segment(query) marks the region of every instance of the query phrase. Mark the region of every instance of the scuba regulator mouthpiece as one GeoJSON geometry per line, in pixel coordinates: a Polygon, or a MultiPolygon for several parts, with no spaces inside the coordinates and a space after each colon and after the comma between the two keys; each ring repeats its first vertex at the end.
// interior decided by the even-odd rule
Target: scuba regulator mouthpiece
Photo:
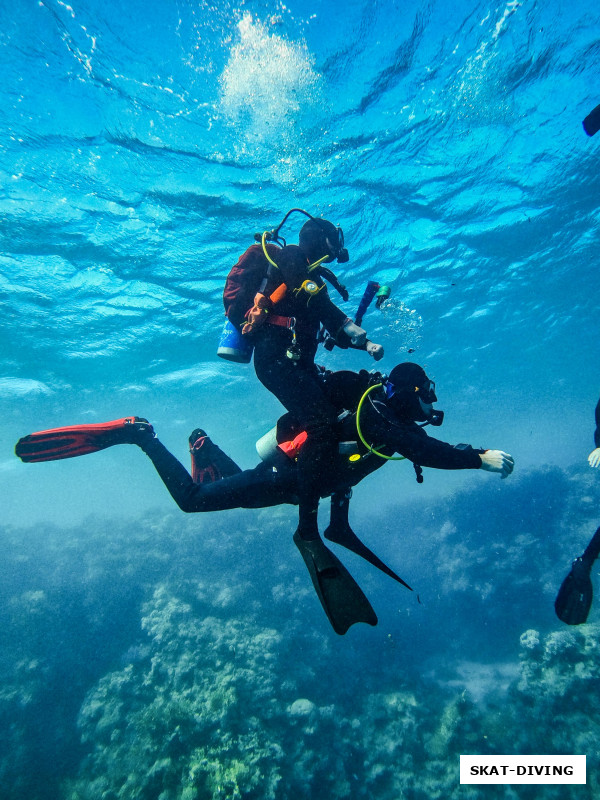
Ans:
{"type": "Polygon", "coordinates": [[[423,427],[428,424],[430,424],[433,426],[438,427],[442,425],[444,418],[444,412],[441,410],[433,409],[430,418],[421,426],[423,427]]]}

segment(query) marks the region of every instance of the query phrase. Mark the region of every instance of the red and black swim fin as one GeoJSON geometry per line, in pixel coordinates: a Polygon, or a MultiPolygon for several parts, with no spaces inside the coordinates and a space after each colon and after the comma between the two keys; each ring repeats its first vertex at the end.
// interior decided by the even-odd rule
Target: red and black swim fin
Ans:
{"type": "Polygon", "coordinates": [[[152,426],[145,419],[138,417],[126,417],[108,422],[64,427],[36,432],[21,438],[15,446],[15,453],[25,463],[57,460],[79,456],[98,451],[117,444],[126,443],[135,443],[139,440],[141,431],[152,433],[152,426]]]}
{"type": "Polygon", "coordinates": [[[239,473],[243,470],[212,441],[204,430],[198,428],[193,431],[189,438],[192,469],[191,472],[194,483],[199,484],[212,483],[239,473]]]}

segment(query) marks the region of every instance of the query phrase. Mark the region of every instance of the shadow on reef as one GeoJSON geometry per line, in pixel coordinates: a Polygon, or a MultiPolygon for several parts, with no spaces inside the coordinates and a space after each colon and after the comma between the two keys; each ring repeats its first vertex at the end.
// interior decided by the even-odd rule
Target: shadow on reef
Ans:
{"type": "Polygon", "coordinates": [[[396,798],[513,797],[505,787],[459,787],[459,753],[588,753],[589,787],[520,787],[519,798],[589,798],[597,789],[597,763],[598,628],[592,624],[571,630],[553,618],[552,601],[558,585],[597,521],[598,491],[587,473],[540,470],[497,490],[486,486],[422,508],[403,506],[397,511],[407,534],[398,542],[388,516],[370,528],[380,532],[382,547],[394,548],[407,575],[417,575],[424,604],[363,565],[350,567],[382,611],[379,629],[357,626],[343,639],[331,633],[292,543],[293,509],[143,519],[133,523],[95,519],[78,529],[6,530],[1,534],[6,554],[1,591],[0,779],[5,800],[94,800],[116,798],[187,800],[210,798],[396,798]]]}

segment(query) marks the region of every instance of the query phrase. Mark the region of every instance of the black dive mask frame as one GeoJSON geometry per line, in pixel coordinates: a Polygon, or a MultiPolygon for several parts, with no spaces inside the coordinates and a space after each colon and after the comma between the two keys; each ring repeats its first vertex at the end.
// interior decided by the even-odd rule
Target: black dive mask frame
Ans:
{"type": "MultiPolygon", "coordinates": [[[[287,244],[285,239],[279,235],[279,232],[291,214],[296,212],[301,213],[321,226],[323,221],[319,218],[315,217],[303,209],[299,208],[292,208],[287,212],[282,220],[277,227],[265,233],[265,239],[276,243],[283,247],[287,244]]],[[[329,263],[335,258],[338,263],[347,263],[349,260],[348,250],[344,247],[344,235],[341,226],[336,226],[337,242],[332,243],[335,252],[324,262],[329,263]]],[[[262,240],[262,234],[257,233],[253,236],[258,243],[262,240]]]]}
{"type": "MultiPolygon", "coordinates": [[[[415,390],[420,393],[419,396],[423,403],[427,404],[431,404],[437,401],[437,397],[435,393],[436,384],[432,380],[428,379],[428,383],[422,386],[415,387],[415,390]]],[[[386,399],[392,399],[396,393],[396,389],[393,383],[388,379],[385,384],[386,399]]]]}
{"type": "MultiPolygon", "coordinates": [[[[428,405],[437,401],[437,397],[435,393],[436,384],[432,380],[428,379],[428,383],[421,387],[416,387],[419,392],[419,399],[424,403],[428,405]]],[[[430,425],[437,427],[442,425],[444,418],[444,413],[442,410],[432,409],[430,414],[424,422],[416,422],[420,427],[424,427],[430,425]]],[[[389,379],[384,382],[385,395],[386,400],[390,400],[396,395],[396,389],[393,383],[389,379]]]]}

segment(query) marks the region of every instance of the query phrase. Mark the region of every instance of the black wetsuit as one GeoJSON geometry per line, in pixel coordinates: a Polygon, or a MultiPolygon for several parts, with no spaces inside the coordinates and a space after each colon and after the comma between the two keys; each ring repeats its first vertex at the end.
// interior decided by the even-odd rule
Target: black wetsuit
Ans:
{"type": "MultiPolygon", "coordinates": [[[[151,439],[142,445],[178,506],[185,512],[202,512],[241,508],[257,508],[283,504],[299,504],[300,471],[293,460],[276,470],[262,462],[254,469],[241,471],[229,460],[228,476],[215,482],[201,485],[194,483],[189,473],[157,439],[151,439]]],[[[395,452],[424,467],[453,470],[478,468],[482,465],[479,453],[484,452],[467,445],[453,446],[429,436],[423,428],[413,422],[398,420],[383,403],[383,393],[379,391],[379,397],[370,396],[364,404],[360,416],[361,429],[367,442],[386,455],[391,455],[395,452]]],[[[358,440],[358,451],[363,457],[357,461],[350,461],[347,455],[339,453],[338,441],[356,441],[356,413],[351,413],[337,424],[336,441],[329,458],[327,469],[317,475],[319,496],[324,497],[343,492],[362,481],[364,477],[383,466],[387,461],[372,453],[358,440]]],[[[216,458],[221,451],[213,444],[216,458]]]]}
{"type": "Polygon", "coordinates": [[[600,400],[599,400],[595,410],[595,417],[596,429],[594,433],[594,442],[596,448],[600,447],[600,400]]]}
{"type": "Polygon", "coordinates": [[[267,323],[253,334],[255,371],[262,384],[272,392],[307,432],[308,438],[298,460],[297,492],[299,499],[299,527],[304,531],[316,531],[316,514],[320,495],[319,474],[331,468],[331,460],[336,448],[334,426],[337,419],[337,411],[325,394],[314,361],[318,344],[317,337],[321,324],[343,346],[349,345],[349,339],[341,330],[349,318],[330,299],[325,285],[317,270],[309,274],[307,258],[299,247],[291,245],[281,249],[276,256],[278,269],[275,270],[265,293],[270,294],[282,280],[287,286],[286,296],[276,305],[275,312],[279,317],[295,319],[299,357],[296,361],[288,357],[287,351],[292,342],[292,332],[287,328],[267,323]],[[319,291],[312,295],[300,288],[308,278],[319,287],[319,291]]]}

